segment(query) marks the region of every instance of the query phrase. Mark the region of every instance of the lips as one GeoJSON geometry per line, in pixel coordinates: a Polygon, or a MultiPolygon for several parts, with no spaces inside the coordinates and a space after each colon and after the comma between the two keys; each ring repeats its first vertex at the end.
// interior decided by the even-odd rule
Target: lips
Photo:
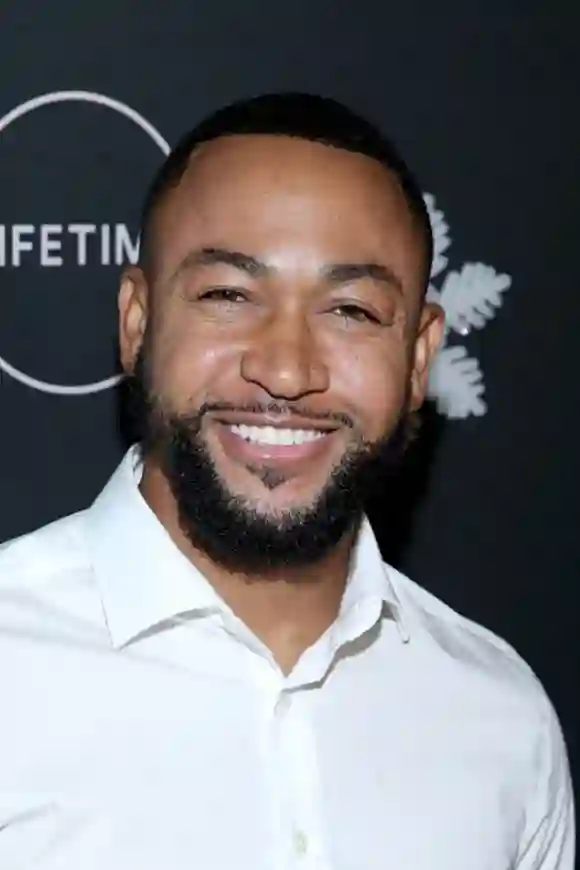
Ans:
{"type": "Polygon", "coordinates": [[[243,463],[253,464],[267,462],[294,468],[298,472],[299,465],[323,457],[336,430],[336,426],[330,428],[326,422],[299,420],[290,417],[278,418],[260,416],[260,418],[231,419],[218,421],[217,433],[225,453],[233,459],[243,463]]]}
{"type": "Polygon", "coordinates": [[[265,412],[232,411],[210,414],[211,418],[227,425],[236,425],[260,428],[269,427],[277,429],[298,430],[326,432],[338,429],[339,423],[324,417],[314,417],[304,416],[297,413],[265,412]]]}

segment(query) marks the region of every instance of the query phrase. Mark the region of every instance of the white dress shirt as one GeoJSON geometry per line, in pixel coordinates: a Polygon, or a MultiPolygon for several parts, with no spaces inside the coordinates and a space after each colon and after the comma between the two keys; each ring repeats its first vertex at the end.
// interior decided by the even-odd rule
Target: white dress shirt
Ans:
{"type": "Polygon", "coordinates": [[[573,870],[573,809],[566,753],[556,716],[534,674],[505,642],[457,614],[383,562],[369,526],[363,527],[338,620],[285,678],[267,650],[227,608],[204,578],[180,553],[139,494],[137,454],[131,451],[92,507],[0,548],[0,870],[351,870],[573,870]]]}

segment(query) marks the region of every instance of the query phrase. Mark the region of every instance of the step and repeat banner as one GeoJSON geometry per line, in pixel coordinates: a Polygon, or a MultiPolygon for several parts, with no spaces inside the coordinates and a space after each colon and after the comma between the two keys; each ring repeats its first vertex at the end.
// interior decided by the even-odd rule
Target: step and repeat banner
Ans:
{"type": "Polygon", "coordinates": [[[116,328],[116,293],[120,266],[138,257],[138,211],[149,179],[177,138],[210,110],[240,97],[281,89],[313,91],[338,98],[376,121],[397,143],[421,179],[434,228],[435,253],[429,294],[446,308],[448,329],[431,377],[423,438],[410,454],[398,478],[379,485],[368,508],[386,557],[457,609],[506,637],[528,660],[545,683],[562,719],[575,769],[578,761],[580,564],[578,424],[580,420],[577,350],[580,332],[579,209],[580,124],[578,111],[580,7],[569,3],[443,2],[338,4],[330,0],[278,4],[224,0],[147,4],[127,2],[37,4],[3,3],[0,19],[0,540],[8,539],[86,505],[96,495],[121,456],[116,328]]]}

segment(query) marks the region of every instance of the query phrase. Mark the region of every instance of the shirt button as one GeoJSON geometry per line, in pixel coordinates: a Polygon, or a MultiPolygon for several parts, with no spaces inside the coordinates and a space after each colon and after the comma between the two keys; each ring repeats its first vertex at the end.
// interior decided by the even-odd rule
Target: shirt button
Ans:
{"type": "Polygon", "coordinates": [[[294,847],[296,853],[299,857],[303,857],[307,854],[308,848],[308,839],[305,833],[300,830],[296,830],[293,835],[294,847]]]}

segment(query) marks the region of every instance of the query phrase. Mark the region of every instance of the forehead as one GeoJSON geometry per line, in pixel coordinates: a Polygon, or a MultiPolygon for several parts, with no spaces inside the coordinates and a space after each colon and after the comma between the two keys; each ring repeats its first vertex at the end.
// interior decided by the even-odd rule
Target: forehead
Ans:
{"type": "Polygon", "coordinates": [[[324,262],[355,261],[383,261],[413,281],[422,271],[422,245],[419,230],[395,176],[378,162],[363,155],[304,140],[281,136],[245,135],[224,137],[200,146],[191,157],[179,184],[162,200],[154,220],[155,258],[159,272],[166,273],[194,248],[210,245],[239,250],[271,263],[311,262],[318,267],[324,262]]]}

